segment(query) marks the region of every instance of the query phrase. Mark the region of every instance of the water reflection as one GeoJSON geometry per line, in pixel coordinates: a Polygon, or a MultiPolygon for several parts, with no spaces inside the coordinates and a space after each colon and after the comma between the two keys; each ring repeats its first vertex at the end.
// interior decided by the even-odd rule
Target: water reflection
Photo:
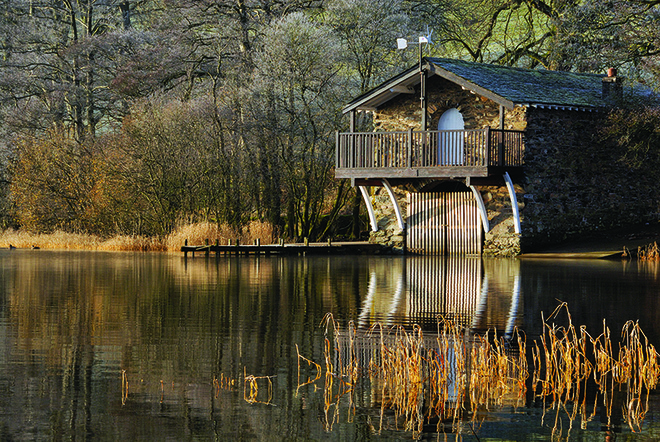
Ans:
{"type": "MultiPolygon", "coordinates": [[[[504,333],[517,326],[530,336],[541,334],[541,312],[553,312],[559,299],[568,303],[575,323],[599,332],[605,317],[615,335],[626,320],[637,319],[653,344],[658,348],[660,321],[658,266],[624,262],[561,262],[475,259],[451,260],[428,257],[234,257],[184,259],[177,255],[31,251],[0,251],[0,439],[139,439],[143,440],[228,439],[267,439],[275,433],[285,439],[368,439],[374,434],[370,416],[379,415],[378,399],[367,390],[354,400],[352,418],[342,409],[332,433],[325,433],[322,418],[326,411],[323,395],[311,389],[297,393],[297,345],[304,357],[323,362],[324,332],[320,322],[329,311],[344,327],[351,319],[364,330],[377,321],[390,325],[415,323],[435,332],[437,317],[447,317],[479,333],[492,328],[504,333]],[[243,378],[252,375],[261,380],[258,402],[250,404],[245,399],[243,378]],[[272,378],[272,399],[263,385],[265,375],[272,378]]],[[[518,433],[535,440],[549,440],[550,429],[540,427],[540,412],[530,403],[524,415],[490,410],[481,434],[505,440],[519,440],[518,433]]],[[[411,438],[394,427],[386,437],[411,438]]],[[[653,433],[653,413],[649,413],[644,431],[653,433]]]]}
{"type": "Polygon", "coordinates": [[[467,327],[474,331],[493,329],[511,334],[515,326],[522,325],[519,313],[522,309],[520,278],[520,260],[483,260],[477,257],[459,258],[455,257],[419,256],[415,257],[402,257],[396,260],[375,262],[369,269],[369,282],[366,296],[362,304],[358,322],[361,327],[369,327],[377,321],[387,326],[398,324],[417,324],[432,331],[437,325],[437,321],[442,318],[467,327]]]}

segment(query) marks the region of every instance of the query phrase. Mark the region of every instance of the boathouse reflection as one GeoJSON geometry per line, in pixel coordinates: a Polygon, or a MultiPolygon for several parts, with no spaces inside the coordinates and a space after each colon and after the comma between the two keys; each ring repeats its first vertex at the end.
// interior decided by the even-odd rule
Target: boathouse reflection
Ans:
{"type": "Polygon", "coordinates": [[[364,329],[378,322],[386,326],[418,324],[423,328],[434,329],[441,318],[449,320],[475,331],[496,330],[511,333],[516,325],[520,325],[519,314],[522,310],[520,288],[520,264],[518,260],[498,259],[484,260],[478,257],[406,256],[398,260],[374,261],[370,267],[368,289],[359,314],[358,325],[364,329]]]}

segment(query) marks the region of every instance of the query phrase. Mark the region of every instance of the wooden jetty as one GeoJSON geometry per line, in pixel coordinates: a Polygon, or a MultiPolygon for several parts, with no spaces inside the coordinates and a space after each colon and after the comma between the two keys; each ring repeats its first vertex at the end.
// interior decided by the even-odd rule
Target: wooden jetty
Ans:
{"type": "Polygon", "coordinates": [[[216,256],[225,255],[269,255],[273,254],[284,255],[337,255],[374,254],[385,253],[389,250],[382,245],[365,242],[344,242],[308,243],[310,242],[285,244],[281,242],[278,244],[262,245],[258,241],[253,244],[239,244],[237,240],[234,244],[220,245],[217,240],[215,244],[195,245],[188,245],[186,240],[186,244],[180,248],[186,258],[190,252],[193,258],[196,253],[203,253],[207,256],[214,252],[216,256]]]}

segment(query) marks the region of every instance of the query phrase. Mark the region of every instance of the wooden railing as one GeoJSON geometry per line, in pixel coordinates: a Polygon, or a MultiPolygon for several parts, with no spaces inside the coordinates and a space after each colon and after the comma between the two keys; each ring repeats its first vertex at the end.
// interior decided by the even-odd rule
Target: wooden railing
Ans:
{"type": "Polygon", "coordinates": [[[508,167],[523,166],[523,132],[519,131],[486,128],[482,130],[414,131],[355,133],[337,133],[336,169],[411,168],[444,167],[448,166],[477,167],[497,166],[508,167]]]}

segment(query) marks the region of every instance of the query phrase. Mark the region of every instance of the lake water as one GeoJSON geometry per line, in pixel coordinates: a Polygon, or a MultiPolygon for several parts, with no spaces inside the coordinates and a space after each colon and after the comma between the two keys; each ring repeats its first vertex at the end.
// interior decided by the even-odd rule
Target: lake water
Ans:
{"type": "MultiPolygon", "coordinates": [[[[0,440],[412,440],[413,434],[400,426],[364,376],[348,397],[328,397],[322,381],[300,386],[298,353],[319,364],[324,364],[325,315],[330,312],[341,328],[352,322],[362,332],[377,322],[387,326],[419,324],[428,337],[437,331],[439,317],[464,325],[474,334],[496,329],[501,335],[522,329],[530,343],[543,332],[542,312],[546,318],[562,301],[567,303],[574,325],[585,325],[595,336],[602,331],[605,318],[615,341],[625,321],[637,320],[651,343],[660,346],[660,286],[658,265],[623,261],[564,261],[363,256],[335,257],[198,257],[186,260],[177,254],[0,250],[0,440]]],[[[548,406],[529,393],[516,403],[507,401],[483,411],[476,422],[447,426],[439,433],[437,423],[427,423],[416,437],[431,440],[504,440],[541,441],[566,436],[571,421],[563,414],[548,411],[548,406]]],[[[612,425],[607,428],[600,404],[590,422],[572,424],[570,440],[657,440],[660,436],[660,402],[653,392],[640,432],[634,434],[615,409],[612,425]]]]}

